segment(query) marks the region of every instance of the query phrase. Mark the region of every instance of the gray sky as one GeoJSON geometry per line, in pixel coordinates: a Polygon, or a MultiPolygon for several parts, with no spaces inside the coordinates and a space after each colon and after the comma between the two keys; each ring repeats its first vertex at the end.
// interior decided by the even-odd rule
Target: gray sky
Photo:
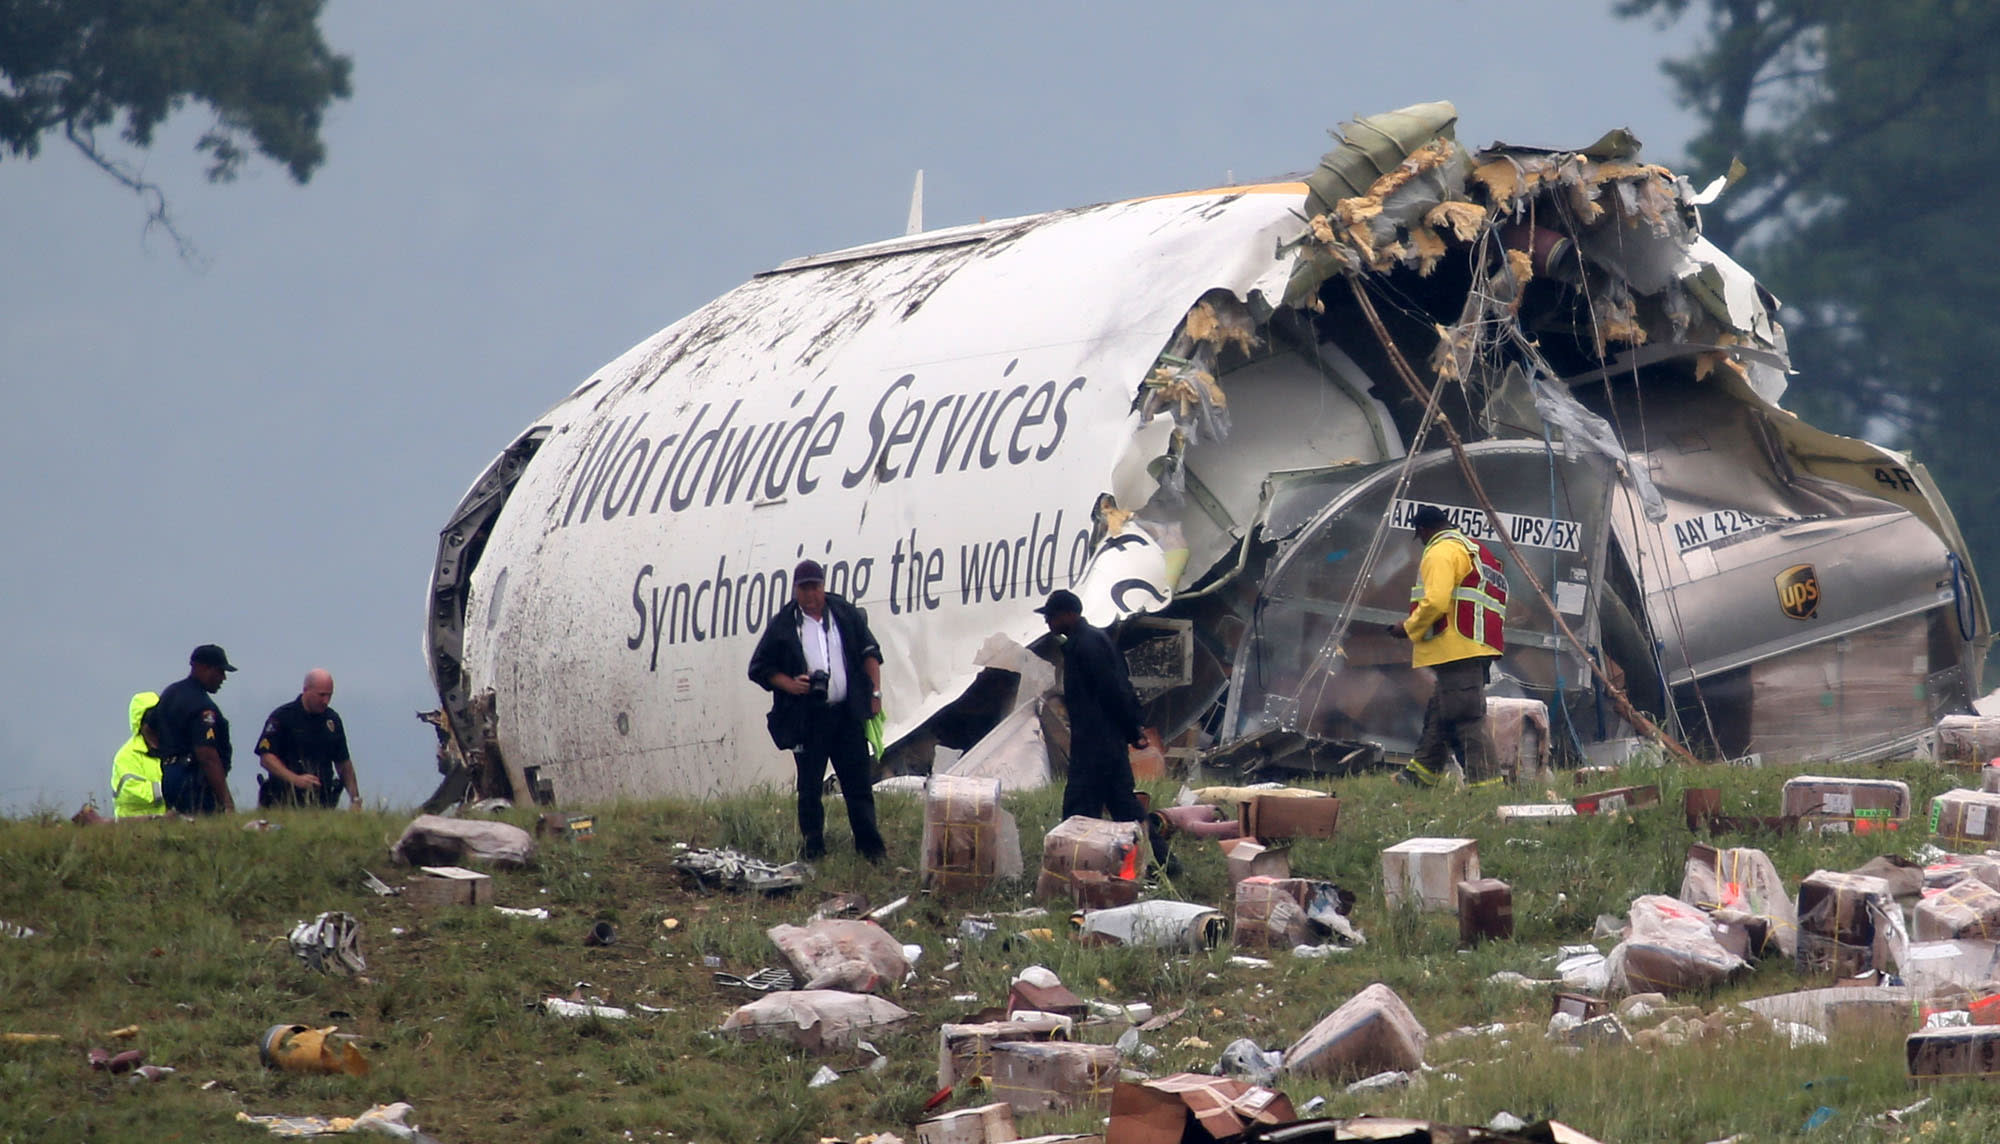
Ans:
{"type": "Polygon", "coordinates": [[[942,5],[560,3],[332,1],[321,25],[331,46],[354,59],[354,97],[330,112],[327,165],[302,189],[264,160],[231,186],[206,186],[191,144],[209,120],[198,108],[170,122],[141,160],[206,258],[206,271],[179,261],[165,237],[142,238],[142,205],[53,139],[37,161],[0,161],[0,386],[14,430],[0,461],[0,599],[12,648],[0,680],[0,813],[108,804],[109,759],[123,739],[129,695],[180,678],[194,644],[221,642],[241,668],[217,698],[236,729],[235,796],[254,806],[254,732],[313,665],[331,669],[366,795],[408,807],[436,785],[431,733],[412,714],[436,705],[419,649],[437,531],[471,482],[516,434],[601,364],[751,275],[788,258],[900,234],[914,171],[925,169],[927,225],[935,227],[1310,169],[1339,120],[1437,98],[1458,104],[1461,140],[1583,146],[1611,127],[1630,126],[1655,160],[1671,161],[1695,126],[1672,102],[1656,62],[1686,50],[1693,33],[1610,19],[1607,2],[1407,0],[1397,4],[1013,4],[968,17],[942,5]]]}

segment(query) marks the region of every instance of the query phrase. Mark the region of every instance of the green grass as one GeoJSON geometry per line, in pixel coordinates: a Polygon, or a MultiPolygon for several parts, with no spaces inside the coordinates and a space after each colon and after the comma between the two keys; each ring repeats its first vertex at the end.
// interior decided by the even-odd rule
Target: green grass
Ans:
{"type": "MultiPolygon", "coordinates": [[[[958,947],[958,917],[1027,907],[1042,833],[1056,822],[1058,791],[1011,798],[1030,866],[1028,882],[962,901],[916,897],[888,923],[900,940],[923,946],[917,980],[892,994],[916,1019],[873,1041],[890,1059],[874,1073],[859,1054],[812,1060],[779,1043],[736,1044],[708,1032],[749,995],[715,986],[705,956],[740,974],[778,962],[764,929],[804,918],[833,892],[858,889],[878,904],[916,890],[917,799],[882,798],[883,830],[903,868],[867,866],[848,852],[838,804],[829,806],[835,850],[806,891],[772,899],[691,891],[672,870],[673,844],[733,845],[776,857],[793,847],[790,800],[772,795],[602,808],[591,841],[544,843],[534,867],[494,875],[500,905],[548,907],[548,923],[468,909],[423,912],[363,890],[362,869],[398,882],[386,856],[403,816],[292,813],[275,832],[245,832],[239,820],[79,829],[49,818],[0,821],[0,917],[42,931],[31,940],[0,939],[0,1032],[56,1033],[57,1044],[0,1043],[0,1140],[272,1140],[235,1114],[352,1115],[377,1102],[409,1101],[424,1128],[444,1142],[656,1140],[686,1144],[795,1144],[910,1128],[935,1086],[936,1025],[1001,1001],[1015,971],[1041,962],[1081,994],[1187,1011],[1146,1041],[1160,1052],[1148,1072],[1207,1071],[1236,1037],[1279,1049],[1369,982],[1395,987],[1431,1032],[1504,1021],[1508,1034],[1434,1042],[1421,1085],[1357,1097],[1332,1082],[1285,1080],[1294,1103],[1325,1095],[1324,1115],[1398,1114],[1478,1125],[1503,1109],[1527,1119],[1553,1115],[1605,1141],[1807,1140],[2000,1139],[2000,1108],[1976,1082],[1912,1090],[1905,1079],[1900,1035],[1850,1036],[1801,1050],[1759,1030],[1667,1048],[1564,1051],[1544,1040],[1548,995],[1485,984],[1500,969],[1550,977],[1555,945],[1587,941],[1598,914],[1622,915],[1636,894],[1677,892],[1688,835],[1678,810],[1683,786],[1722,786],[1725,813],[1774,813],[1785,771],[1631,770],[1619,782],[1660,784],[1664,806],[1618,816],[1503,829],[1491,813],[1500,802],[1544,801],[1545,791],[1412,792],[1376,776],[1342,782],[1341,835],[1293,846],[1293,870],[1353,889],[1366,948],[1316,961],[1275,954],[1265,970],[1228,965],[1230,950],[1180,957],[1070,942],[1063,919],[1004,923],[1000,938],[958,947]],[[1380,889],[1379,850],[1419,833],[1478,838],[1484,874],[1513,884],[1517,939],[1460,951],[1453,917],[1386,909],[1380,889]],[[332,1024],[358,1035],[374,1069],[364,1078],[298,1076],[261,1068],[256,1043],[270,1024],[332,1024]],[[366,980],[311,975],[288,954],[283,937],[295,923],[330,909],[361,918],[366,980]],[[130,1023],[150,1061],[180,1070],[160,1083],[136,1085],[87,1069],[84,1053],[130,1023]],[[550,1018],[533,1006],[580,983],[613,1004],[672,1008],[625,1022],[550,1018]],[[1873,1124],[1876,1115],[1933,1096],[1907,1129],[1873,1124]],[[581,939],[597,919],[619,928],[615,945],[589,949],[581,939]],[[1053,925],[1056,941],[1002,937],[1035,925],[1053,925]],[[807,1087],[821,1062],[844,1074],[833,1086],[807,1087]],[[1823,1105],[1833,1115],[1808,1134],[1802,1126],[1823,1105]]],[[[1929,795],[1957,784],[1952,774],[1916,764],[1857,769],[1911,783],[1917,830],[1886,836],[1759,838],[1788,881],[1921,845],[1929,795]]],[[[1181,843],[1177,892],[1226,907],[1227,875],[1218,851],[1181,843]]],[[[1767,962],[1751,977],[1694,1002],[1705,1009],[1802,986],[1788,965],[1767,962]]],[[[1023,1134],[1098,1129],[1098,1113],[1023,1117],[1023,1134]]]]}

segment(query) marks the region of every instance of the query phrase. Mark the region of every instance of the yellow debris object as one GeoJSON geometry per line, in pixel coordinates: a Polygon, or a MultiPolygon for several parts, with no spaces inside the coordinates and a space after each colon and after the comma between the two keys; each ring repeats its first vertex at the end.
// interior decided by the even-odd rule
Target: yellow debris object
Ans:
{"type": "Polygon", "coordinates": [[[308,1026],[279,1024],[268,1028],[260,1044],[260,1057],[266,1067],[295,1072],[366,1076],[370,1067],[368,1061],[350,1041],[336,1036],[337,1026],[316,1029],[308,1026]]]}

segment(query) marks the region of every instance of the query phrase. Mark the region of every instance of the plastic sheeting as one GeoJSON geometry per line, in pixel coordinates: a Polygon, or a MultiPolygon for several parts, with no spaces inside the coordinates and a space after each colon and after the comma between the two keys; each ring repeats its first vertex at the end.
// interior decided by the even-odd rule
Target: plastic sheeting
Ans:
{"type": "Polygon", "coordinates": [[[390,851],[391,860],[400,865],[453,865],[468,862],[520,867],[532,859],[536,843],[527,831],[503,822],[463,820],[434,815],[420,815],[408,825],[390,851]]]}
{"type": "Polygon", "coordinates": [[[1787,959],[1796,956],[1798,928],[1794,905],[1785,884],[1767,854],[1755,848],[1719,848],[1698,844],[1689,847],[1679,899],[1707,911],[1726,922],[1738,916],[1767,919],[1770,939],[1787,959]]]}
{"type": "Polygon", "coordinates": [[[810,1053],[853,1047],[867,1032],[908,1019],[912,1014],[887,1000],[873,995],[831,990],[802,990],[775,992],[736,1009],[721,1025],[721,1031],[749,1039],[785,1038],[810,1053]]]}
{"type": "Polygon", "coordinates": [[[1628,993],[1657,992],[1669,994],[1713,988],[1747,966],[1745,961],[1723,947],[1719,924],[1706,913],[1665,895],[1644,895],[1632,901],[1626,937],[1608,956],[1612,987],[1628,993]]]}
{"type": "Polygon", "coordinates": [[[842,989],[859,992],[871,992],[900,983],[910,971],[910,964],[896,938],[873,922],[853,919],[822,919],[804,927],[779,924],[766,932],[807,990],[842,989]]]}

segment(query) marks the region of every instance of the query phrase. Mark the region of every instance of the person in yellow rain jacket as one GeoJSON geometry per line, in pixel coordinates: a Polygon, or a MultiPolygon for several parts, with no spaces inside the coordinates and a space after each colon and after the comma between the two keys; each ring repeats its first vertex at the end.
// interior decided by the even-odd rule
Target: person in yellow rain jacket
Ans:
{"type": "Polygon", "coordinates": [[[1418,583],[1412,587],[1410,614],[1404,622],[1387,626],[1388,635],[1412,641],[1412,666],[1433,669],[1437,683],[1424,712],[1423,726],[1414,757],[1402,776],[1424,785],[1434,785],[1453,760],[1455,750],[1471,783],[1498,781],[1503,777],[1485,719],[1485,688],[1493,661],[1503,655],[1507,585],[1500,563],[1484,545],[1453,528],[1449,517],[1437,506],[1423,505],[1410,518],[1422,548],[1418,583]]]}
{"type": "Polygon", "coordinates": [[[161,761],[153,753],[154,746],[141,728],[143,718],[158,702],[158,694],[148,691],[133,695],[129,708],[131,736],[114,756],[111,782],[116,819],[156,817],[165,813],[161,782],[161,761]]]}

